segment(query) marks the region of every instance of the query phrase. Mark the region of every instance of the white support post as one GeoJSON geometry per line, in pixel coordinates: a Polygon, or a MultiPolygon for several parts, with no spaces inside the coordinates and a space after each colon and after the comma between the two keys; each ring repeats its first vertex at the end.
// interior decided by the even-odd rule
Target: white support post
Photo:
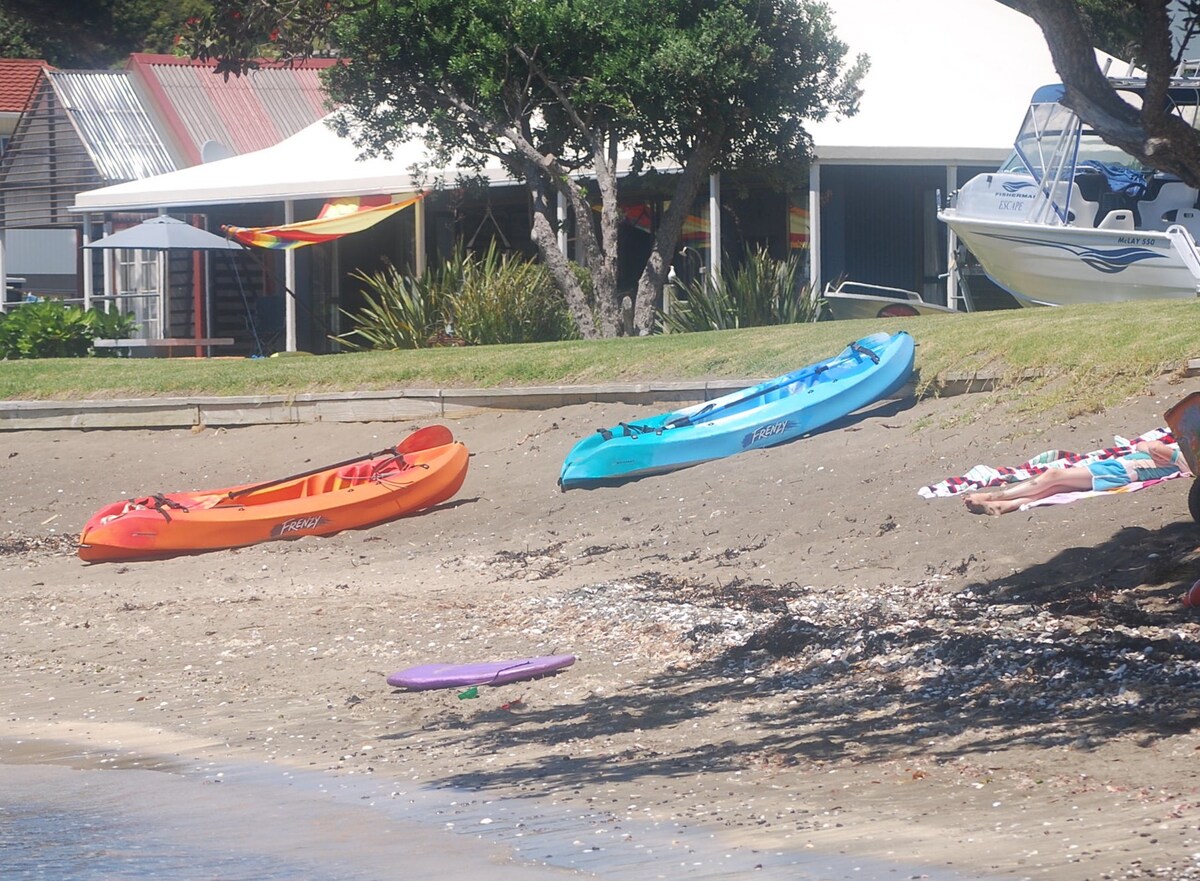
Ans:
{"type": "Polygon", "coordinates": [[[720,277],[721,271],[721,251],[720,178],[719,174],[711,174],[709,181],[709,284],[715,284],[720,277]]]}
{"type": "MultiPolygon", "coordinates": [[[[83,306],[85,310],[90,310],[93,304],[94,288],[92,253],[84,247],[92,242],[92,218],[90,214],[85,214],[83,218],[82,240],[80,244],[83,266],[83,306]]],[[[109,253],[105,250],[105,256],[109,253]]]]}
{"type": "MultiPolygon", "coordinates": [[[[114,266],[116,252],[111,249],[103,249],[102,254],[103,290],[105,297],[105,311],[113,310],[120,312],[120,307],[115,298],[116,292],[116,282],[114,266]]],[[[107,232],[108,225],[107,223],[101,230],[107,232]]]]}
{"type": "Polygon", "coordinates": [[[424,276],[427,261],[426,252],[426,222],[425,199],[421,198],[414,205],[414,246],[415,250],[413,268],[414,274],[418,277],[424,276]]]}
{"type": "Polygon", "coordinates": [[[166,319],[169,313],[168,293],[169,277],[168,267],[169,263],[169,252],[165,250],[159,250],[155,252],[158,277],[158,301],[159,305],[157,321],[151,324],[151,338],[161,338],[165,336],[168,330],[166,319]]]}
{"type": "MultiPolygon", "coordinates": [[[[209,338],[215,337],[212,277],[213,277],[213,252],[205,250],[202,257],[204,282],[203,295],[204,331],[209,338]]],[[[206,357],[212,357],[212,345],[206,347],[206,357]]],[[[207,232],[208,220],[206,215],[204,225],[207,232]]]]}
{"type": "Polygon", "coordinates": [[[822,295],[821,284],[821,188],[819,163],[813,162],[810,167],[809,179],[808,218],[809,233],[808,237],[809,251],[809,281],[817,295],[822,295]]]}
{"type": "MultiPolygon", "coordinates": [[[[957,309],[960,292],[959,271],[956,258],[957,238],[953,230],[947,225],[946,230],[947,257],[946,300],[948,306],[953,309],[957,309]]],[[[949,200],[957,188],[958,169],[956,165],[947,165],[946,170],[946,184],[945,199],[949,200]]],[[[972,304],[968,303],[968,309],[972,304]]]]}
{"type": "Polygon", "coordinates": [[[329,310],[328,321],[330,332],[335,336],[340,333],[341,323],[342,286],[341,259],[341,237],[333,239],[330,265],[331,277],[330,281],[331,295],[331,301],[329,310]]]}
{"type": "MultiPolygon", "coordinates": [[[[295,293],[296,277],[296,259],[294,249],[284,250],[285,270],[284,282],[285,286],[285,349],[289,352],[297,352],[297,335],[295,293]]],[[[295,203],[291,199],[284,202],[284,225],[289,225],[295,223],[295,203]]]]}
{"type": "Polygon", "coordinates": [[[7,312],[8,292],[6,251],[7,247],[6,235],[7,230],[0,227],[0,280],[4,286],[0,290],[0,313],[7,312]]]}
{"type": "Polygon", "coordinates": [[[569,246],[569,238],[567,232],[566,223],[568,211],[566,199],[562,193],[558,191],[556,205],[556,224],[558,229],[557,236],[558,245],[563,255],[569,258],[568,250],[569,246]]]}
{"type": "MultiPolygon", "coordinates": [[[[104,287],[104,312],[121,312],[121,307],[116,298],[116,252],[107,247],[102,252],[101,261],[102,271],[104,275],[101,281],[104,287]]],[[[108,233],[112,223],[105,222],[101,229],[103,233],[108,233]]]]}

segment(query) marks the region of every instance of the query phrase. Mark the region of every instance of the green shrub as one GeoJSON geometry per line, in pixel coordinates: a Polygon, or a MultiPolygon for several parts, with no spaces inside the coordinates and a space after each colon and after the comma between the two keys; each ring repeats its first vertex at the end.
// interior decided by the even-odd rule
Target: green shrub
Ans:
{"type": "Polygon", "coordinates": [[[92,348],[94,338],[118,338],[130,336],[137,327],[137,321],[133,314],[103,311],[97,306],[89,310],[51,300],[23,303],[6,313],[0,313],[0,359],[83,357],[91,355],[113,356],[115,352],[103,352],[92,348]]]}
{"type": "Polygon", "coordinates": [[[474,345],[540,342],[574,338],[577,334],[564,300],[545,266],[519,257],[498,254],[494,242],[480,259],[465,258],[448,269],[459,284],[449,298],[448,321],[457,336],[474,345]]]}
{"type": "Polygon", "coordinates": [[[375,274],[355,273],[370,289],[364,295],[366,306],[357,312],[342,311],[354,324],[353,329],[335,338],[351,349],[411,349],[454,342],[475,345],[547,341],[574,338],[577,332],[565,304],[544,266],[520,258],[499,254],[493,246],[479,259],[459,251],[439,268],[428,270],[418,279],[406,277],[393,268],[375,274]]]}
{"type": "MultiPolygon", "coordinates": [[[[139,328],[139,321],[133,313],[122,313],[114,308],[110,311],[105,311],[99,307],[93,307],[87,314],[87,320],[91,323],[90,336],[94,339],[120,339],[132,337],[136,334],[139,328]]],[[[99,357],[116,357],[117,353],[109,348],[102,350],[93,350],[92,354],[99,357]]]]}
{"type": "Polygon", "coordinates": [[[711,285],[702,277],[685,287],[686,299],[675,299],[668,313],[658,312],[659,328],[674,332],[683,332],[813,322],[820,314],[822,299],[813,295],[812,286],[801,283],[799,258],[793,256],[776,261],[764,250],[752,252],[741,266],[724,273],[711,285]]]}
{"type": "Polygon", "coordinates": [[[364,291],[365,307],[354,313],[342,310],[354,323],[354,329],[336,337],[345,347],[354,350],[381,349],[413,349],[425,347],[432,336],[442,329],[445,323],[443,311],[444,292],[435,282],[434,276],[427,272],[421,279],[407,278],[392,266],[373,274],[355,272],[352,276],[364,282],[371,293],[364,291]]]}

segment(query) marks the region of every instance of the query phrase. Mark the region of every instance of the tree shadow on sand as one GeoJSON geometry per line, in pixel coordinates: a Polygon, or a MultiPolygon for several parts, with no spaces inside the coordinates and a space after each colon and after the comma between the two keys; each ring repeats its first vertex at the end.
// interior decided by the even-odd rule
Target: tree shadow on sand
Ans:
{"type": "MultiPolygon", "coordinates": [[[[495,709],[438,721],[453,743],[481,752],[502,753],[517,746],[542,745],[554,755],[497,769],[477,766],[440,782],[458,787],[519,789],[535,776],[541,786],[572,787],[653,775],[676,777],[757,767],[924,757],[962,759],[1011,746],[1095,748],[1111,738],[1137,736],[1144,745],[1200,725],[1200,611],[1185,609],[1178,598],[1200,571],[1200,537],[1190,521],[1154,531],[1128,526],[1098,546],[1065,548],[1044,564],[948,593],[936,579],[900,587],[912,601],[867,603],[826,616],[804,613],[804,587],[755,585],[760,606],[764,591],[778,591],[778,615],[772,623],[686,671],[666,673],[612,695],[545,709],[495,709]],[[693,733],[676,739],[697,745],[660,754],[652,745],[676,727],[709,731],[698,743],[693,733]],[[716,712],[737,706],[736,723],[722,723],[716,712]]],[[[712,604],[729,600],[712,589],[712,604]]],[[[811,609],[834,604],[828,595],[811,609]]]]}

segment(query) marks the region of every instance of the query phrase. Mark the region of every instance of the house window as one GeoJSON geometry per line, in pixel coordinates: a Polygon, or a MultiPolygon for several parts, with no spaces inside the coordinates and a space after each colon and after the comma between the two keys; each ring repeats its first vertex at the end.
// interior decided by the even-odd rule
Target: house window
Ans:
{"type": "Polygon", "coordinates": [[[137,318],[139,325],[138,337],[148,339],[161,338],[163,334],[161,317],[162,313],[162,280],[164,269],[162,258],[164,252],[156,251],[118,249],[115,253],[116,291],[116,308],[122,313],[131,313],[137,318]]]}

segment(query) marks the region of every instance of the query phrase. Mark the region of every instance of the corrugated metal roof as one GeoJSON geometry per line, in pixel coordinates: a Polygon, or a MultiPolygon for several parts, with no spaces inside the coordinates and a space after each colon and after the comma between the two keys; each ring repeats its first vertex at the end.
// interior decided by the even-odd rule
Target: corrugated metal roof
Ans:
{"type": "Polygon", "coordinates": [[[81,191],[175,171],[175,165],[133,90],[128,74],[122,71],[56,71],[44,69],[28,108],[21,116],[8,147],[0,161],[0,224],[7,228],[77,226],[80,219],[68,211],[81,191]]]}
{"type": "Polygon", "coordinates": [[[46,75],[61,100],[64,111],[78,133],[97,170],[105,180],[116,182],[139,179],[175,170],[176,166],[134,90],[128,73],[121,71],[48,71],[46,75]]]}
{"type": "Polygon", "coordinates": [[[133,54],[127,67],[168,129],[174,146],[186,165],[202,162],[202,149],[207,142],[219,143],[236,155],[270,147],[323,117],[330,109],[320,81],[320,71],[337,63],[330,59],[315,59],[289,67],[264,63],[261,68],[237,78],[213,74],[215,64],[162,55],[133,54]]]}

